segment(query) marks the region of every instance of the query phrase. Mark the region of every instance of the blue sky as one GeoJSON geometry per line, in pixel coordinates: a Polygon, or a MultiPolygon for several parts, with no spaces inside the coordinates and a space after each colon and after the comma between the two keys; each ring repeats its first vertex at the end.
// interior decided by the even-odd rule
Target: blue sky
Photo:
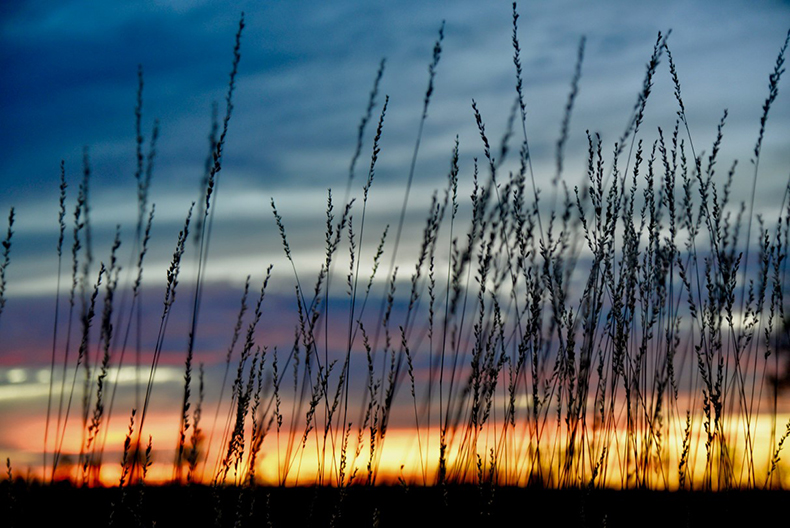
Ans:
{"type": "MultiPolygon", "coordinates": [[[[241,272],[227,272],[228,261],[212,265],[214,277],[240,281],[275,238],[267,203],[274,196],[287,220],[297,253],[318,239],[326,188],[343,189],[357,129],[380,58],[388,58],[381,91],[391,96],[376,184],[381,191],[376,211],[394,208],[392,197],[403,185],[416,131],[432,45],[442,19],[446,20],[446,38],[416,175],[418,212],[445,174],[454,137],[458,133],[467,175],[471,158],[482,153],[469,104],[476,98],[493,141],[500,138],[514,96],[510,3],[448,2],[158,2],[26,1],[2,7],[0,103],[0,138],[5,151],[0,173],[3,189],[0,208],[16,207],[18,243],[9,273],[9,296],[52,291],[52,248],[56,235],[57,186],[60,160],[65,159],[73,199],[81,167],[82,146],[89,145],[93,169],[94,223],[104,227],[106,244],[116,222],[129,231],[134,224],[134,111],[138,63],[145,71],[144,129],[149,132],[155,117],[162,125],[151,199],[158,205],[156,244],[168,247],[190,201],[196,198],[207,142],[212,102],[224,98],[234,33],[241,10],[247,12],[235,112],[230,128],[217,212],[218,228],[237,235],[218,251],[237,256],[241,272]],[[237,244],[246,234],[252,244],[237,244]]],[[[523,3],[519,8],[530,140],[540,182],[547,182],[579,37],[587,36],[587,50],[566,159],[568,181],[576,184],[583,175],[585,129],[600,132],[610,146],[626,125],[657,31],[674,30],[669,42],[678,67],[692,132],[700,150],[708,150],[723,108],[730,109],[722,164],[739,157],[744,180],[770,72],[790,21],[789,3],[728,1],[718,2],[581,2],[523,3]]],[[[785,147],[790,111],[780,95],[769,121],[758,202],[770,208],[768,200],[784,187],[789,156],[785,147]]],[[[671,129],[676,108],[665,63],[659,69],[644,128],[645,139],[653,140],[656,125],[671,129]]],[[[164,250],[151,258],[165,264],[170,252],[164,250]]]]}
{"type": "MultiPolygon", "coordinates": [[[[134,115],[138,64],[144,68],[143,130],[147,140],[155,118],[162,127],[150,199],[158,207],[143,283],[161,292],[176,235],[191,201],[198,200],[213,101],[223,105],[240,11],[246,12],[241,63],[216,203],[216,226],[205,277],[235,299],[247,274],[259,281],[267,265],[275,264],[273,289],[290,296],[294,277],[284,256],[268,202],[274,198],[283,217],[299,272],[314,278],[321,261],[327,188],[334,188],[336,203],[342,198],[357,131],[380,59],[387,61],[379,99],[390,97],[367,223],[369,227],[363,260],[369,263],[385,224],[397,221],[427,81],[427,67],[440,23],[446,20],[446,34],[416,171],[405,231],[408,241],[399,254],[398,265],[411,267],[431,191],[443,185],[455,137],[460,137],[462,197],[471,186],[472,158],[483,154],[471,107],[476,99],[492,143],[499,144],[514,98],[511,3],[445,2],[140,2],[100,3],[74,0],[65,2],[30,1],[4,5],[1,19],[0,141],[5,147],[0,171],[2,216],[15,206],[16,225],[5,295],[25,313],[33,303],[52,296],[56,283],[57,198],[60,159],[66,160],[70,217],[81,172],[83,146],[89,146],[92,169],[92,210],[97,260],[105,259],[116,225],[120,225],[126,255],[132,256],[132,236],[136,220],[134,115]]],[[[538,187],[546,188],[554,173],[554,152],[580,37],[588,41],[565,157],[565,179],[571,187],[583,182],[586,159],[586,130],[601,134],[608,153],[628,122],[657,33],[673,29],[669,42],[678,69],[691,130],[698,153],[709,151],[724,108],[729,111],[719,166],[722,173],[736,158],[741,162],[734,183],[735,196],[748,197],[752,171],[750,163],[769,76],[790,22],[788,2],[726,2],[594,3],[568,1],[518,6],[529,138],[538,187]]],[[[788,177],[790,110],[782,85],[766,129],[756,203],[757,211],[774,218],[788,177]]],[[[641,134],[647,145],[657,137],[656,126],[671,131],[677,107],[666,61],[659,66],[641,134]]],[[[372,124],[367,131],[352,195],[359,199],[373,132],[372,124]]],[[[194,276],[189,258],[181,281],[194,276]]]]}

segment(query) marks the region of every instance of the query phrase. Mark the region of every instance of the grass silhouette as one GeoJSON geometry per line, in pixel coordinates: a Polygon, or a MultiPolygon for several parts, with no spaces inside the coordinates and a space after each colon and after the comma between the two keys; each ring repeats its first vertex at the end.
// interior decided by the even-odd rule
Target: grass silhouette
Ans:
{"type": "MultiPolygon", "coordinates": [[[[59,336],[60,282],[57,291],[41,480],[15,480],[8,460],[4,502],[10,524],[24,524],[34,501],[43,500],[61,513],[72,500],[88,505],[97,524],[164,525],[187,522],[218,525],[394,525],[405,522],[510,522],[527,514],[518,511],[523,492],[552,506],[529,518],[552,520],[566,508],[569,524],[617,525],[658,500],[691,520],[711,515],[723,522],[735,519],[727,504],[735,497],[750,501],[742,522],[753,520],[756,510],[775,501],[788,482],[780,457],[790,431],[781,402],[790,333],[790,315],[785,313],[790,214],[787,186],[775,220],[755,212],[754,196],[760,174],[760,158],[770,112],[777,98],[790,32],[779,48],[753,152],[751,195],[737,204],[731,192],[737,164],[717,172],[727,117],[725,110],[710,152],[696,151],[667,34],[658,34],[626,127],[613,146],[587,131],[586,184],[570,188],[564,177],[565,151],[583,71],[585,40],[581,39],[558,138],[548,201],[537,187],[529,141],[515,3],[512,24],[515,100],[501,146],[491,146],[483,114],[474,100],[471,109],[483,148],[474,164],[470,200],[460,196],[459,141],[451,148],[445,186],[433,193],[422,232],[405,231],[416,164],[443,52],[444,24],[434,45],[417,134],[397,222],[372,236],[365,221],[388,114],[388,98],[381,99],[382,60],[361,121],[342,202],[328,191],[323,259],[313,283],[299,272],[287,234],[288,222],[271,199],[272,214],[294,279],[293,342],[268,342],[257,329],[268,313],[270,265],[255,298],[247,276],[219,387],[205,385],[204,365],[194,366],[215,210],[242,49],[243,14],[236,34],[223,119],[215,112],[201,193],[189,207],[171,259],[159,322],[143,321],[141,278],[156,211],[149,194],[157,146],[158,122],[146,147],[142,129],[143,73],[140,69],[135,113],[138,216],[130,260],[133,280],[124,284],[118,263],[121,238],[117,233],[108,260],[95,269],[90,216],[90,161],[87,149],[74,212],[66,337],[59,336]],[[169,321],[185,259],[194,258],[195,280],[188,284],[190,310],[177,439],[168,478],[154,488],[149,480],[157,441],[146,428],[169,321]],[[119,373],[136,343],[137,397],[128,418],[118,481],[105,489],[108,444],[119,373]],[[677,104],[675,126],[646,139],[642,124],[655,79],[667,62],[677,104]],[[395,474],[387,457],[393,422],[410,424],[414,448],[395,474]],[[367,127],[377,122],[361,200],[353,198],[367,127]],[[140,332],[157,329],[150,365],[141,365],[140,332]],[[64,452],[68,423],[82,422],[79,452],[64,452]],[[411,270],[397,266],[402,243],[417,257],[411,270]],[[432,511],[416,520],[398,509],[404,503],[432,511]],[[213,414],[204,395],[219,394],[213,414]],[[62,478],[66,457],[75,462],[62,478]]],[[[11,208],[0,270],[0,316],[5,306],[5,270],[9,266],[14,213],[11,208]]],[[[61,169],[58,278],[66,235],[66,175],[61,169]]]]}

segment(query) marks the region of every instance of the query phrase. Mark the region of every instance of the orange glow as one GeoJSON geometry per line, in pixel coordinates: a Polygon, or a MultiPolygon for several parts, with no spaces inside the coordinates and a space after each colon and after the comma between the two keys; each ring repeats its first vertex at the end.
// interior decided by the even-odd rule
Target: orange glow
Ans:
{"type": "MultiPolygon", "coordinates": [[[[522,423],[508,429],[503,442],[501,427],[484,427],[478,436],[476,450],[462,442],[463,432],[448,436],[447,477],[453,481],[477,482],[481,470],[484,480],[495,474],[498,484],[523,486],[530,484],[530,470],[550,484],[587,485],[592,478],[593,469],[608,438],[605,469],[596,478],[596,483],[615,488],[634,487],[638,478],[645,479],[653,489],[679,489],[678,463],[683,449],[683,424],[673,423],[659,450],[652,439],[650,449],[645,449],[645,437],[630,437],[621,426],[607,435],[602,431],[588,432],[585,447],[577,442],[572,474],[575,482],[562,481],[563,461],[568,445],[568,434],[564,427],[557,431],[556,422],[547,422],[540,442],[541,458],[536,456],[537,440],[524,434],[528,424],[522,423]],[[649,459],[638,469],[632,453],[648,454],[649,459]],[[492,448],[496,459],[496,472],[491,472],[492,448]],[[588,446],[597,450],[591,457],[588,446]]],[[[278,438],[275,431],[266,437],[257,456],[255,480],[259,485],[309,485],[314,484],[337,485],[342,447],[329,436],[323,449],[323,431],[310,433],[303,449],[300,441],[302,432],[297,433],[290,466],[285,477],[287,432],[282,429],[278,438]]],[[[437,484],[439,464],[439,428],[417,432],[414,428],[389,429],[378,455],[376,484],[406,483],[410,485],[437,484]]],[[[760,415],[753,420],[751,432],[752,449],[747,448],[744,424],[734,419],[726,424],[727,444],[732,453],[731,482],[732,487],[764,486],[778,439],[790,414],[777,416],[775,438],[771,436],[773,416],[760,415]]],[[[15,427],[0,433],[10,451],[2,454],[11,458],[15,473],[38,479],[42,477],[40,442],[30,441],[43,438],[43,418],[28,418],[15,421],[15,427]]],[[[151,414],[146,423],[143,444],[151,434],[153,441],[153,461],[146,478],[148,484],[166,484],[173,481],[178,418],[170,413],[151,414]]],[[[108,433],[107,445],[96,485],[117,486],[121,475],[122,448],[129,427],[115,418],[108,433]]],[[[692,418],[686,487],[703,488],[706,466],[705,436],[700,415],[692,418]]],[[[356,483],[365,483],[370,452],[367,430],[363,433],[361,446],[357,444],[357,430],[353,429],[349,437],[344,483],[353,475],[356,483]]],[[[78,463],[82,435],[77,427],[70,427],[63,443],[63,458],[55,479],[82,482],[82,469],[78,463]]],[[[194,479],[210,484],[220,451],[218,438],[214,438],[207,469],[200,459],[194,479]]],[[[780,454],[780,462],[774,471],[772,487],[790,487],[790,462],[780,454]]],[[[237,471],[230,467],[227,482],[237,482],[244,474],[249,446],[245,446],[245,456],[237,471]]],[[[717,490],[722,467],[713,467],[710,472],[711,486],[717,490]]]]}

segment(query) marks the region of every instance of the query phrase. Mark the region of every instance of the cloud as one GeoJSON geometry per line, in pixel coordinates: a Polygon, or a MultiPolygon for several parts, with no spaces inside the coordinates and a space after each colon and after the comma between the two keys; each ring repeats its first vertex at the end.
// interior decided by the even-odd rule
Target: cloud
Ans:
{"type": "MultiPolygon", "coordinates": [[[[208,2],[128,2],[106,7],[82,0],[58,3],[28,1],[6,10],[0,36],[0,61],[6,74],[1,81],[0,140],[6,148],[0,176],[4,188],[0,208],[17,207],[18,251],[9,272],[16,284],[52,284],[59,161],[65,158],[71,205],[82,173],[82,145],[90,145],[95,227],[106,245],[117,222],[129,234],[135,222],[135,164],[134,113],[138,63],[145,71],[143,130],[147,140],[155,117],[162,122],[151,197],[156,204],[160,261],[165,263],[189,202],[196,200],[208,145],[212,101],[218,101],[221,116],[239,11],[246,11],[240,74],[219,186],[218,229],[237,236],[223,241],[224,260],[247,259],[261,251],[235,241],[278,242],[271,232],[270,196],[283,204],[295,241],[320,235],[326,188],[344,188],[357,130],[380,58],[388,59],[379,99],[391,95],[373,193],[383,192],[386,211],[398,210],[397,188],[405,183],[427,82],[427,66],[441,19],[446,19],[446,38],[415,174],[424,199],[443,182],[456,133],[460,136],[462,177],[468,185],[472,159],[483,154],[470,103],[476,99],[492,142],[499,143],[513,103],[515,76],[512,62],[510,2],[491,7],[474,2],[334,2],[330,4],[235,2],[221,6],[208,2]],[[304,205],[288,211],[289,200],[304,205]],[[309,214],[314,220],[293,220],[309,214]]],[[[530,147],[539,186],[552,178],[554,151],[580,36],[587,36],[587,50],[566,153],[566,174],[573,185],[585,175],[586,131],[600,132],[608,151],[626,127],[658,30],[674,29],[669,41],[681,80],[691,129],[698,151],[709,150],[722,109],[729,108],[723,167],[737,157],[745,174],[758,127],[761,106],[767,94],[766,82],[785,32],[786,3],[753,4],[734,0],[723,2],[670,2],[593,4],[575,1],[518,7],[530,147]]],[[[786,178],[773,175],[790,161],[784,146],[790,115],[787,105],[776,104],[768,123],[758,204],[780,193],[786,178]]],[[[665,62],[656,76],[642,132],[651,143],[659,126],[672,130],[676,106],[665,62]]],[[[354,190],[358,195],[370,150],[370,126],[354,190]]],[[[415,222],[422,221],[424,205],[415,200],[415,222]]],[[[750,178],[742,176],[735,184],[747,186],[750,178]]]]}

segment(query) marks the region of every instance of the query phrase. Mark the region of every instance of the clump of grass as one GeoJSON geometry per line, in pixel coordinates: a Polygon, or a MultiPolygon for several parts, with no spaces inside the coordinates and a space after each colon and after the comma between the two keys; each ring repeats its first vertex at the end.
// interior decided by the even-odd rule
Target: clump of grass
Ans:
{"type": "Polygon", "coordinates": [[[16,516],[16,496],[14,490],[14,479],[10,457],[7,457],[6,462],[6,478],[4,484],[5,489],[6,511],[5,516],[12,524],[16,516]]]}

